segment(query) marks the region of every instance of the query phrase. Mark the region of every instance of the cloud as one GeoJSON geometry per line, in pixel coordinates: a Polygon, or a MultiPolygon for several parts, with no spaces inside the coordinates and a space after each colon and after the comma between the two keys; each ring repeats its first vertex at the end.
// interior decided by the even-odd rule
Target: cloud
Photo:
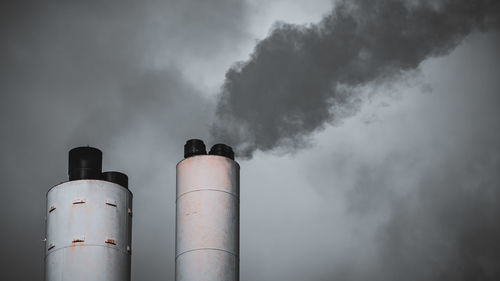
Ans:
{"type": "Polygon", "coordinates": [[[347,202],[345,218],[334,222],[337,232],[351,234],[355,243],[344,240],[347,250],[340,252],[343,257],[340,261],[327,263],[323,268],[329,268],[310,280],[451,280],[497,280],[500,276],[497,265],[500,260],[498,245],[500,228],[495,221],[500,215],[500,175],[500,128],[498,123],[500,99],[498,93],[500,85],[496,76],[500,63],[496,50],[500,43],[498,33],[485,35],[476,34],[467,38],[467,42],[448,57],[424,62],[421,75],[432,88],[432,92],[424,93],[417,87],[400,86],[405,95],[388,107],[376,109],[381,99],[376,97],[375,104],[366,105],[360,113],[364,115],[377,114],[379,121],[365,125],[361,116],[334,131],[338,141],[328,137],[328,151],[319,163],[311,165],[310,172],[314,187],[330,198],[342,191],[347,202]],[[356,228],[348,228],[352,223],[356,228]]]}
{"type": "Polygon", "coordinates": [[[249,60],[235,64],[227,73],[217,107],[217,118],[212,129],[213,138],[227,140],[236,147],[241,157],[251,157],[255,150],[291,150],[306,145],[310,134],[324,127],[325,123],[336,122],[356,111],[359,98],[354,89],[372,82],[385,79],[416,68],[426,59],[447,54],[457,46],[465,36],[474,30],[498,27],[498,17],[500,6],[497,1],[424,1],[381,0],[377,1],[338,1],[333,11],[317,24],[309,25],[296,25],[277,22],[268,36],[257,44],[249,60]]]}

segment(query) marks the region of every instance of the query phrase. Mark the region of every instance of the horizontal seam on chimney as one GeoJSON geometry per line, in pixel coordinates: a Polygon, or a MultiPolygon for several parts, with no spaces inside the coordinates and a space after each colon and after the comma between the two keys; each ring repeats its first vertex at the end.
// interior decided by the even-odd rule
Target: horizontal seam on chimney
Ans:
{"type": "Polygon", "coordinates": [[[233,193],[227,191],[216,189],[211,189],[206,188],[202,189],[199,189],[188,191],[184,193],[183,193],[176,198],[176,203],[178,200],[178,199],[187,194],[190,193],[202,191],[213,191],[226,193],[231,195],[235,197],[239,200],[239,196],[233,193]]]}
{"type": "Polygon", "coordinates": [[[196,249],[192,249],[181,253],[177,255],[175,259],[177,260],[177,258],[186,253],[192,252],[195,251],[207,250],[220,251],[231,254],[231,255],[235,256],[235,258],[239,260],[239,259],[238,255],[229,251],[217,248],[198,248],[196,249]]]}
{"type": "Polygon", "coordinates": [[[61,247],[56,247],[52,249],[47,253],[46,252],[45,257],[47,257],[51,254],[63,249],[75,247],[102,247],[118,251],[127,255],[130,255],[130,252],[126,251],[124,251],[117,246],[117,247],[110,246],[106,245],[94,244],[84,244],[80,245],[68,245],[61,247]]]}

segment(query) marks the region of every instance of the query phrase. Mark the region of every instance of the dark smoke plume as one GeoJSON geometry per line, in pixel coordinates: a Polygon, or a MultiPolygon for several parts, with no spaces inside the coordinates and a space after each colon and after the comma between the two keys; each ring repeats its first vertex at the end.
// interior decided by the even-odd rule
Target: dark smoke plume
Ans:
{"type": "Polygon", "coordinates": [[[372,1],[358,0],[340,0],[331,13],[323,18],[318,24],[305,26],[282,23],[276,24],[268,37],[258,43],[249,60],[235,65],[226,74],[226,78],[218,103],[216,124],[212,128],[213,138],[226,140],[237,148],[239,156],[251,157],[255,150],[271,150],[278,147],[288,149],[307,145],[307,135],[323,127],[326,122],[334,122],[353,111],[356,98],[353,89],[418,67],[421,62],[428,58],[447,54],[457,46],[465,36],[476,30],[482,30],[499,26],[500,0],[483,0],[475,1],[465,0],[421,1],[385,0],[372,1]]]}

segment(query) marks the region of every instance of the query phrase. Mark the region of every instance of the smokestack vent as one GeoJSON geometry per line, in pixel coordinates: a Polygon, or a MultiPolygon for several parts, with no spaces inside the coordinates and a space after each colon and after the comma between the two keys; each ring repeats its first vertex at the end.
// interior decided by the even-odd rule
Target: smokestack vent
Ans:
{"type": "Polygon", "coordinates": [[[119,172],[113,171],[110,171],[102,173],[102,179],[106,181],[114,183],[122,186],[126,188],[128,188],[128,177],[126,174],[119,172]]]}
{"type": "Polygon", "coordinates": [[[186,158],[198,155],[206,155],[206,149],[205,145],[203,141],[199,139],[189,139],[184,146],[184,158],[186,158]]]}
{"type": "Polygon", "coordinates": [[[68,172],[70,181],[76,180],[87,179],[100,179],[102,170],[102,153],[99,149],[91,147],[79,147],[69,150],[69,161],[68,172]]]}
{"type": "Polygon", "coordinates": [[[226,157],[231,159],[234,160],[234,153],[231,147],[227,145],[223,144],[215,144],[211,149],[209,153],[211,155],[217,155],[226,157]]]}

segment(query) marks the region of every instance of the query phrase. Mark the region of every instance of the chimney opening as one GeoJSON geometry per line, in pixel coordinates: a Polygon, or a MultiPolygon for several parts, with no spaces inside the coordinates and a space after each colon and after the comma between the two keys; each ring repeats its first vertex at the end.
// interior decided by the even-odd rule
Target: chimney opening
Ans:
{"type": "Polygon", "coordinates": [[[184,146],[184,158],[186,158],[198,155],[206,155],[206,147],[203,141],[199,139],[191,139],[185,142],[187,143],[184,146]]]}
{"type": "Polygon", "coordinates": [[[226,157],[231,159],[234,160],[234,153],[231,147],[227,145],[219,143],[220,144],[217,144],[213,145],[209,153],[211,155],[217,155],[226,157]]]}

